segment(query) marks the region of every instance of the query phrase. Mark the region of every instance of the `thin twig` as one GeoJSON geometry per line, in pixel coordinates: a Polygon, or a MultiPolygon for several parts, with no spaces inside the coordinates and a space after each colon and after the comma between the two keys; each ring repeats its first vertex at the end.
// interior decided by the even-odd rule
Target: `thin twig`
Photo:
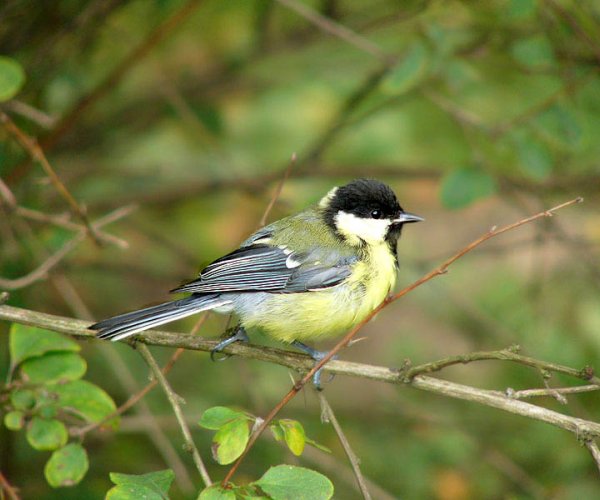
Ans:
{"type": "Polygon", "coordinates": [[[577,394],[596,391],[600,390],[600,385],[592,384],[587,385],[570,387],[553,388],[543,389],[529,389],[516,391],[509,389],[505,391],[508,397],[515,399],[524,399],[534,397],[556,397],[556,395],[577,394]]]}
{"type": "Polygon", "coordinates": [[[368,489],[365,479],[360,469],[360,461],[359,459],[352,449],[349,442],[344,433],[336,417],[323,392],[318,392],[318,395],[322,410],[322,416],[324,421],[331,423],[347,456],[352,468],[362,495],[365,500],[371,500],[371,496],[368,489]]]}
{"type": "Polygon", "coordinates": [[[258,438],[278,413],[311,379],[314,374],[324,366],[343,348],[351,341],[362,327],[367,323],[379,312],[387,306],[426,282],[436,277],[446,273],[450,265],[489,239],[538,219],[551,216],[558,210],[583,201],[583,199],[579,197],[549,209],[500,228],[495,227],[468,245],[430,272],[396,294],[389,296],[362,321],[353,328],[319,361],[313,367],[303,378],[298,381],[265,418],[261,425],[257,428],[250,438],[244,451],[232,466],[223,480],[221,485],[226,486],[258,438]]]}
{"type": "Polygon", "coordinates": [[[519,346],[512,346],[506,349],[494,351],[483,351],[475,352],[464,355],[453,356],[415,366],[403,368],[403,372],[408,380],[418,375],[432,373],[453,365],[470,363],[475,361],[492,360],[505,360],[514,361],[520,364],[536,368],[541,371],[551,371],[564,374],[575,377],[585,377],[585,373],[586,367],[582,370],[577,370],[560,365],[546,362],[541,363],[536,359],[518,354],[519,346]]]}
{"type": "Polygon", "coordinates": [[[30,120],[45,129],[51,129],[56,122],[56,118],[22,101],[15,99],[13,99],[4,104],[5,108],[30,120]]]}
{"type": "Polygon", "coordinates": [[[304,4],[293,0],[276,0],[277,2],[295,12],[325,32],[343,40],[353,46],[379,59],[384,61],[388,60],[388,56],[378,45],[361,35],[353,31],[347,27],[328,18],[304,4]]]}
{"type": "Polygon", "coordinates": [[[273,208],[280,195],[284,185],[290,175],[291,171],[297,160],[297,156],[296,153],[293,153],[286,169],[284,175],[278,184],[271,199],[262,216],[259,223],[261,227],[265,225],[269,215],[273,208]]]}
{"type": "Polygon", "coordinates": [[[591,439],[588,439],[584,441],[586,447],[590,452],[600,472],[600,450],[595,440],[591,439]]]}
{"type": "Polygon", "coordinates": [[[190,430],[180,406],[179,401],[180,398],[175,393],[166,379],[148,348],[145,344],[140,344],[136,348],[150,368],[153,374],[158,380],[166,395],[172,407],[182,432],[187,450],[191,453],[195,464],[206,487],[210,486],[212,483],[198,450],[194,443],[190,430]]]}
{"type": "Polygon", "coordinates": [[[4,182],[0,177],[0,196],[4,202],[5,205],[12,211],[17,205],[16,199],[14,195],[10,189],[4,182]]]}
{"type": "MultiPolygon", "coordinates": [[[[11,290],[21,289],[32,284],[37,281],[45,279],[50,271],[63,260],[65,256],[69,253],[80,243],[85,239],[87,232],[82,229],[78,234],[66,243],[57,251],[51,255],[41,264],[35,269],[26,275],[15,279],[0,278],[0,288],[11,290]]],[[[99,228],[116,221],[128,215],[134,210],[135,206],[128,206],[117,209],[94,222],[92,226],[94,229],[99,228]]]]}
{"type": "Polygon", "coordinates": [[[8,115],[0,110],[0,121],[4,126],[15,138],[34,160],[40,164],[53,185],[58,192],[68,204],[75,215],[80,219],[87,229],[89,235],[96,244],[100,245],[100,241],[95,232],[84,209],[79,204],[68,190],[45,156],[44,152],[36,140],[30,137],[21,130],[11,119],[8,115]]]}
{"type": "MultiPolygon", "coordinates": [[[[73,231],[80,231],[85,228],[79,224],[73,222],[64,216],[47,214],[36,210],[20,206],[16,206],[13,212],[14,214],[32,221],[47,223],[66,229],[73,231]]],[[[107,233],[101,231],[95,228],[97,237],[104,242],[114,244],[120,248],[125,249],[129,247],[128,242],[122,239],[107,233]]]]}
{"type": "Polygon", "coordinates": [[[3,498],[2,491],[5,491],[7,495],[10,500],[20,500],[20,496],[18,494],[16,490],[9,482],[0,470],[0,498],[3,498]]]}

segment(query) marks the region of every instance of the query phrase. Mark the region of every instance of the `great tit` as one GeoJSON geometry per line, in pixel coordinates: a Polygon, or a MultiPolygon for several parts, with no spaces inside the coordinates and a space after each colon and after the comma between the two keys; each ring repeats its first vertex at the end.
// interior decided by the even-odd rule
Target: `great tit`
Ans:
{"type": "MultiPolygon", "coordinates": [[[[394,286],[398,267],[396,247],[404,224],[422,221],[421,217],[403,210],[391,188],[382,182],[370,179],[359,179],[329,191],[316,206],[268,225],[255,232],[235,250],[209,264],[196,279],[171,291],[192,293],[184,298],[113,317],[94,324],[90,328],[98,331],[97,338],[117,341],[142,331],[207,310],[223,313],[234,313],[240,320],[234,334],[216,345],[213,354],[236,340],[247,341],[246,329],[260,331],[279,341],[292,344],[318,360],[326,354],[306,346],[303,342],[319,340],[344,333],[361,321],[379,305],[394,286]]],[[[318,375],[314,382],[319,386],[318,375]]]]}

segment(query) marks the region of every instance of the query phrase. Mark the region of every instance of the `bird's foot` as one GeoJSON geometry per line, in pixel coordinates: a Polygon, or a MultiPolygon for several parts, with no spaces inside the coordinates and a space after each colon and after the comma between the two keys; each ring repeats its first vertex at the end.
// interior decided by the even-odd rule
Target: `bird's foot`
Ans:
{"type": "Polygon", "coordinates": [[[225,354],[221,357],[217,359],[215,355],[220,352],[226,347],[235,342],[249,342],[249,338],[245,330],[241,325],[237,325],[234,329],[232,335],[224,339],[220,342],[211,350],[210,355],[212,361],[223,361],[227,359],[232,356],[229,354],[225,354]]]}
{"type": "MultiPolygon", "coordinates": [[[[292,345],[303,352],[307,354],[314,360],[317,362],[321,361],[327,355],[329,351],[319,351],[298,341],[293,341],[292,345]]],[[[322,390],[321,381],[322,368],[314,372],[313,379],[313,384],[318,391],[322,390]]],[[[334,377],[333,373],[327,382],[330,382],[334,377]]],[[[338,359],[337,354],[330,359],[338,359]]]]}

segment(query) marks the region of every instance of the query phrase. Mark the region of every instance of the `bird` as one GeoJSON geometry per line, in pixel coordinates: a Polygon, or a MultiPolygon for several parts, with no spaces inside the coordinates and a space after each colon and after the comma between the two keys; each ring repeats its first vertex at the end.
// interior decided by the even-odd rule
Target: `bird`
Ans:
{"type": "MultiPolygon", "coordinates": [[[[258,331],[285,344],[290,344],[318,361],[327,354],[306,344],[343,334],[362,321],[382,302],[394,287],[399,266],[397,246],[404,224],[424,221],[422,217],[406,211],[401,207],[393,190],[383,182],[373,179],[361,178],[331,189],[315,206],[262,227],[245,240],[238,248],[212,262],[202,270],[196,279],[174,289],[171,293],[189,293],[186,297],[105,319],[90,326],[98,338],[118,341],[152,328],[207,310],[225,314],[234,313],[239,322],[231,335],[218,343],[211,353],[211,357],[233,342],[250,340],[246,331],[258,331]]],[[[320,371],[313,378],[316,387],[320,389],[320,371]]]]}

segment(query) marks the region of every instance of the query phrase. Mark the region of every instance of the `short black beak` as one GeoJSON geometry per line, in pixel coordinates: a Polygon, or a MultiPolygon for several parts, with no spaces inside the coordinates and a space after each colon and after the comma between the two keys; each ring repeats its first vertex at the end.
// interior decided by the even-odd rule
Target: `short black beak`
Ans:
{"type": "Polygon", "coordinates": [[[418,215],[406,212],[402,212],[398,218],[394,220],[393,221],[393,222],[398,224],[407,223],[411,223],[423,221],[426,220],[422,217],[418,216],[418,215]]]}

